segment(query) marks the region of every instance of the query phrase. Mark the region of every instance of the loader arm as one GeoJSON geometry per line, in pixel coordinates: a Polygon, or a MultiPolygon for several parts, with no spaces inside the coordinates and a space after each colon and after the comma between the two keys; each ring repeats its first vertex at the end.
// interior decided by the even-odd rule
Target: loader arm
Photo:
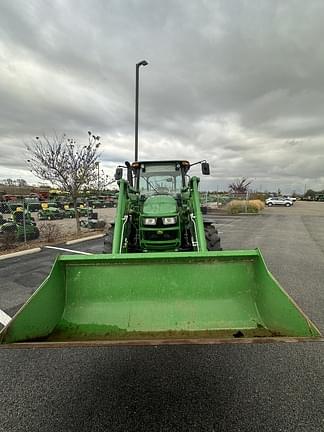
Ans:
{"type": "Polygon", "coordinates": [[[112,254],[120,254],[122,249],[123,237],[124,226],[127,201],[127,182],[123,179],[119,179],[119,191],[117,208],[115,220],[114,233],[112,249],[112,254]]]}
{"type": "Polygon", "coordinates": [[[201,211],[200,206],[200,200],[198,188],[199,178],[194,176],[190,180],[189,184],[191,192],[191,197],[193,212],[193,221],[195,230],[197,245],[197,250],[202,252],[206,252],[207,248],[204,229],[204,225],[201,211]]]}

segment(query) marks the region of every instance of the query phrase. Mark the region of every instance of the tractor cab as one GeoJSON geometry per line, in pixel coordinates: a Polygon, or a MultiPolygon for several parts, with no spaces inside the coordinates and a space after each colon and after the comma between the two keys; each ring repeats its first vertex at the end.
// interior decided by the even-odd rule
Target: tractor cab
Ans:
{"type": "Polygon", "coordinates": [[[182,243],[181,239],[182,235],[181,223],[182,215],[181,213],[182,205],[181,193],[185,190],[187,181],[186,174],[190,166],[188,161],[170,161],[165,162],[134,162],[131,167],[133,172],[134,189],[139,193],[139,219],[138,224],[139,246],[142,251],[154,251],[178,250],[182,243]]]}
{"type": "Polygon", "coordinates": [[[135,189],[139,192],[141,196],[148,197],[154,195],[158,195],[163,194],[176,196],[177,194],[181,194],[181,191],[187,186],[188,180],[187,173],[190,167],[189,161],[166,161],[164,162],[134,162],[131,166],[133,177],[133,184],[135,189]]]}

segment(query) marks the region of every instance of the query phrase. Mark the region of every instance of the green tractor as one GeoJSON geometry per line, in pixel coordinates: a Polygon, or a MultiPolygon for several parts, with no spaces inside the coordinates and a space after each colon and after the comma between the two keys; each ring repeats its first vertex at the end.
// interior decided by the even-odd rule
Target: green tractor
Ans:
{"type": "MultiPolygon", "coordinates": [[[[127,181],[123,179],[123,168],[116,169],[116,178],[119,182],[119,195],[115,221],[105,240],[106,255],[83,252],[79,255],[58,256],[50,274],[38,289],[12,319],[2,313],[5,326],[0,332],[0,347],[33,348],[122,345],[198,344],[286,342],[321,340],[320,332],[283,290],[267,269],[260,250],[239,250],[221,251],[218,232],[211,223],[204,221],[201,212],[197,177],[188,178],[190,164],[186,161],[142,162],[126,163],[127,181]]],[[[203,174],[209,174],[209,166],[204,160],[201,164],[203,174]]]]}
{"type": "Polygon", "coordinates": [[[36,239],[39,237],[40,233],[33,218],[32,217],[30,212],[26,210],[24,212],[23,208],[18,208],[12,212],[11,220],[4,220],[0,218],[0,235],[5,236],[11,235],[13,241],[19,241],[30,240],[36,239]]]}
{"type": "MultiPolygon", "coordinates": [[[[104,253],[159,252],[174,251],[178,252],[201,251],[214,251],[221,250],[219,235],[214,225],[209,221],[203,220],[200,205],[200,198],[198,190],[199,178],[195,177],[190,178],[188,173],[191,166],[189,162],[185,160],[176,161],[140,162],[131,163],[126,162],[127,180],[122,179],[123,171],[122,167],[117,168],[115,177],[119,182],[119,195],[116,219],[104,239],[104,253]]],[[[207,176],[210,172],[207,161],[200,161],[202,173],[207,176]]]]}
{"type": "Polygon", "coordinates": [[[57,207],[52,207],[48,206],[50,207],[45,207],[39,210],[38,215],[38,219],[41,220],[54,220],[63,219],[65,215],[64,211],[60,209],[57,207]]]}

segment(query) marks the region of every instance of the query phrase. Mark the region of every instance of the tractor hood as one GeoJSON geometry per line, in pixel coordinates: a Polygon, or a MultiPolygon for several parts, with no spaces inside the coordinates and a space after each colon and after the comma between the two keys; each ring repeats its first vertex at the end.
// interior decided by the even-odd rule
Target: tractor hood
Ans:
{"type": "Polygon", "coordinates": [[[143,214],[145,215],[154,216],[173,215],[177,213],[177,205],[176,201],[172,196],[166,195],[158,195],[152,196],[147,198],[144,204],[143,209],[143,214]]]}

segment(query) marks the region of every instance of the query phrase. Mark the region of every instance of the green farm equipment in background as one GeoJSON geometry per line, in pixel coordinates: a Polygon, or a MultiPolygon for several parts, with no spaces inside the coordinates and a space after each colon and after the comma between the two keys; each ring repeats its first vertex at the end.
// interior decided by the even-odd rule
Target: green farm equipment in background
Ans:
{"type": "Polygon", "coordinates": [[[58,208],[59,207],[43,207],[38,213],[38,219],[41,220],[54,220],[63,219],[64,217],[64,212],[63,210],[58,208]]]}
{"type": "Polygon", "coordinates": [[[0,231],[1,235],[6,236],[11,235],[13,241],[20,241],[37,239],[39,237],[40,233],[33,218],[32,217],[30,212],[19,207],[11,213],[11,218],[12,219],[0,222],[0,231]]]}
{"type": "Polygon", "coordinates": [[[81,207],[77,207],[77,211],[78,211],[80,217],[88,216],[90,212],[91,214],[92,212],[92,208],[88,207],[83,207],[79,206],[81,207]]]}
{"type": "Polygon", "coordinates": [[[0,227],[7,222],[9,221],[3,217],[2,213],[0,213],[0,227]]]}
{"type": "MultiPolygon", "coordinates": [[[[17,314],[6,325],[0,334],[0,347],[59,347],[115,345],[202,344],[233,343],[284,342],[319,340],[321,335],[316,327],[303,313],[268,271],[259,250],[222,251],[216,227],[202,218],[198,189],[199,178],[188,176],[190,164],[186,161],[126,163],[127,181],[122,178],[122,168],[116,169],[116,178],[119,182],[119,195],[115,221],[105,240],[106,254],[58,257],[49,276],[17,314]]],[[[209,174],[209,165],[204,161],[202,165],[202,174],[209,174]]]]}
{"type": "Polygon", "coordinates": [[[75,209],[71,207],[70,207],[67,205],[65,205],[63,210],[64,214],[64,218],[75,218],[75,209]]]}

